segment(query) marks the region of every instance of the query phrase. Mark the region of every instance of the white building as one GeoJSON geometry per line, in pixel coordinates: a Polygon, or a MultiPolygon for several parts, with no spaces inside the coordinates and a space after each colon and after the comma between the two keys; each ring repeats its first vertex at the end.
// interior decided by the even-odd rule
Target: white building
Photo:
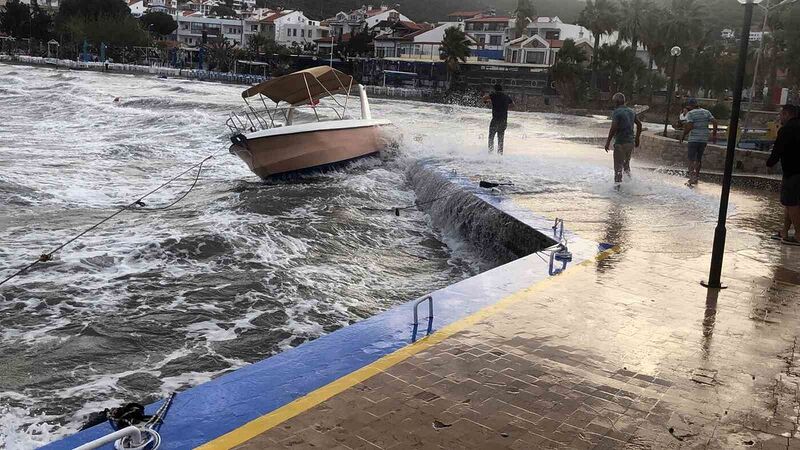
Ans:
{"type": "Polygon", "coordinates": [[[128,6],[133,16],[139,18],[147,12],[147,8],[145,5],[144,0],[128,0],[128,6]]]}
{"type": "Polygon", "coordinates": [[[145,5],[148,9],[149,12],[160,12],[172,15],[175,15],[177,12],[177,0],[145,0],[145,5]]]}
{"type": "MultiPolygon", "coordinates": [[[[38,0],[37,3],[39,7],[45,7],[55,9],[57,9],[59,5],[59,0],[38,0]]],[[[29,5],[31,4],[31,0],[20,0],[20,3],[29,5]]],[[[7,0],[0,0],[0,6],[7,4],[7,0]]]]}
{"type": "MultiPolygon", "coordinates": [[[[464,29],[464,24],[459,22],[442,23],[432,29],[419,32],[409,36],[408,39],[398,42],[399,49],[396,56],[400,58],[415,60],[420,60],[439,61],[441,53],[441,43],[447,29],[452,28],[464,29]]],[[[476,43],[470,36],[466,36],[472,43],[471,49],[474,51],[476,43]]]]}
{"type": "Polygon", "coordinates": [[[395,9],[384,6],[374,8],[370,5],[350,12],[338,12],[336,16],[325,21],[330,28],[332,34],[336,36],[341,36],[347,34],[355,34],[365,29],[370,29],[374,27],[379,23],[383,21],[403,21],[412,22],[410,19],[395,9]]]}
{"type": "Polygon", "coordinates": [[[176,40],[180,43],[189,46],[198,46],[202,44],[204,37],[208,41],[218,37],[223,37],[234,45],[241,46],[246,44],[245,40],[244,29],[245,23],[244,19],[226,19],[209,17],[205,17],[197,15],[179,15],[177,19],[178,25],[176,32],[176,40]]]}

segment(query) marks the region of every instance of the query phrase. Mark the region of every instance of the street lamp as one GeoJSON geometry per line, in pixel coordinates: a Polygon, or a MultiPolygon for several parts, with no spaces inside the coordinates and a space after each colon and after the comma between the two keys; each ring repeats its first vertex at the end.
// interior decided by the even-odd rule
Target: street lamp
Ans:
{"type": "Polygon", "coordinates": [[[730,123],[728,129],[728,139],[718,221],[715,231],[709,277],[707,281],[701,282],[702,285],[710,289],[724,289],[721,280],[721,276],[726,238],[726,224],[730,190],[732,179],[733,166],[737,141],[737,135],[746,67],[749,36],[754,7],[763,0],[737,0],[745,6],[744,21],[740,38],[740,46],[730,123]]]}
{"type": "Polygon", "coordinates": [[[675,46],[670,50],[670,54],[673,58],[673,62],[671,74],[671,78],[670,87],[668,93],[667,101],[667,105],[664,128],[664,137],[667,136],[669,120],[670,111],[673,94],[675,87],[675,77],[677,61],[678,57],[682,54],[682,50],[679,46],[675,46]]]}
{"type": "Polygon", "coordinates": [[[770,12],[781,7],[796,3],[799,0],[785,0],[775,5],[771,6],[770,5],[771,0],[767,0],[767,5],[765,6],[759,4],[759,7],[764,11],[764,21],[761,29],[762,33],[762,38],[760,43],[755,65],[751,90],[749,98],[748,107],[743,130],[745,133],[749,126],[753,103],[761,57],[764,52],[764,31],[768,25],[768,20],[770,12]]]}

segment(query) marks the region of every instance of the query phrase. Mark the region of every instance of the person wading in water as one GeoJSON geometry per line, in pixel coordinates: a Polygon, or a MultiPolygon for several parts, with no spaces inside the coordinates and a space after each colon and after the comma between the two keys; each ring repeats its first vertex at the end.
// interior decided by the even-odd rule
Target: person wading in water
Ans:
{"type": "Polygon", "coordinates": [[[690,98],[687,103],[689,111],[686,116],[686,120],[680,140],[681,144],[688,137],[689,180],[687,186],[693,186],[698,184],[702,163],[703,155],[709,141],[709,124],[713,125],[712,143],[716,143],[718,128],[718,122],[708,110],[700,107],[696,99],[690,98]]]}
{"type": "Polygon", "coordinates": [[[498,147],[498,154],[502,155],[504,148],[504,134],[507,127],[507,121],[509,106],[514,104],[513,100],[503,92],[501,84],[496,84],[492,93],[483,97],[484,104],[491,102],[492,108],[492,118],[489,129],[489,136],[488,145],[490,153],[494,151],[494,141],[495,135],[497,135],[498,147]]]}
{"type": "Polygon", "coordinates": [[[612,123],[604,150],[609,153],[612,139],[614,139],[614,159],[615,183],[622,183],[623,173],[629,176],[631,172],[630,163],[634,147],[639,147],[642,124],[636,115],[634,110],[626,106],[626,99],[624,94],[620,93],[615,93],[612,99],[616,108],[612,114],[612,123]],[[635,124],[636,130],[634,135],[634,126],[635,124]]]}

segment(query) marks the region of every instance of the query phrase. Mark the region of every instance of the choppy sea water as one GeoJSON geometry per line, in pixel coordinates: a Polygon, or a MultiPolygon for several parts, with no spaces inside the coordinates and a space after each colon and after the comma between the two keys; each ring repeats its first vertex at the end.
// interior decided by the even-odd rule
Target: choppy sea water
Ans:
{"type": "MultiPolygon", "coordinates": [[[[226,113],[240,106],[241,86],[125,75],[0,65],[0,110],[5,113],[0,129],[0,275],[5,275],[206,156],[223,150],[206,165],[197,187],[184,201],[165,211],[145,211],[170,203],[191,185],[191,175],[147,200],[145,210],[125,213],[59,253],[55,259],[0,288],[0,447],[31,448],[75,431],[88,413],[129,401],[149,402],[170,392],[192,386],[474,274],[491,265],[459,239],[431,228],[429,217],[417,209],[404,210],[401,216],[374,210],[414,204],[415,195],[403,172],[411,160],[433,157],[456,164],[471,173],[483,171],[496,179],[514,173],[530,174],[530,188],[552,189],[553,172],[565,158],[546,144],[553,140],[579,141],[603,135],[606,119],[512,112],[506,162],[487,155],[484,142],[489,111],[465,107],[372,99],[373,115],[394,120],[403,138],[399,154],[387,160],[366,159],[340,170],[287,182],[263,184],[227,151],[226,113]],[[548,147],[547,156],[513,155],[529,150],[529,146],[548,147]]],[[[574,182],[575,154],[556,173],[562,184],[574,182]]],[[[605,178],[596,162],[586,164],[590,180],[605,178]]]]}
{"type": "MultiPolygon", "coordinates": [[[[149,402],[169,392],[191,386],[306,341],[478,272],[483,264],[457,242],[432,230],[426,214],[411,208],[399,216],[371,209],[413,204],[415,196],[404,175],[405,157],[364,160],[341,170],[288,182],[264,185],[237,159],[224,152],[207,164],[197,188],[186,199],[169,210],[127,212],[61,251],[54,260],[0,287],[0,447],[31,448],[75,431],[87,413],[128,401],[149,402]]],[[[0,109],[4,115],[0,129],[0,276],[7,274],[202,158],[229,146],[223,123],[228,111],[239,106],[241,86],[0,65],[0,109]]],[[[190,186],[191,175],[147,200],[147,208],[168,204],[190,186]]]]}

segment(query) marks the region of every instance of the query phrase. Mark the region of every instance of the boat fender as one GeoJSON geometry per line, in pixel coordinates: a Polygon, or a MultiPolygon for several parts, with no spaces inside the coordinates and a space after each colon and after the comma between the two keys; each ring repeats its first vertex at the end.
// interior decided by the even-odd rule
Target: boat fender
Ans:
{"type": "Polygon", "coordinates": [[[242,134],[236,134],[230,138],[232,143],[235,145],[239,145],[243,147],[247,148],[247,138],[242,134]]]}

